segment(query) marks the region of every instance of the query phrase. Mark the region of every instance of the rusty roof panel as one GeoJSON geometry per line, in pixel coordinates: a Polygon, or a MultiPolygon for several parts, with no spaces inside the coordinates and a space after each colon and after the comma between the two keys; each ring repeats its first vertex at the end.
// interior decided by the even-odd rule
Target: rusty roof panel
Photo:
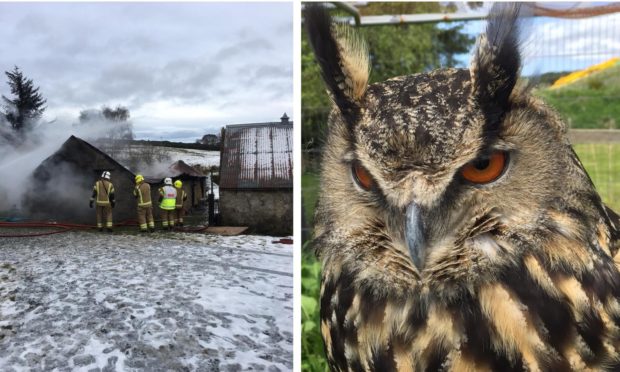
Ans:
{"type": "Polygon", "coordinates": [[[259,189],[292,188],[293,184],[292,168],[293,164],[293,125],[278,123],[247,124],[241,125],[228,125],[225,130],[223,146],[221,157],[220,189],[259,189]]]}

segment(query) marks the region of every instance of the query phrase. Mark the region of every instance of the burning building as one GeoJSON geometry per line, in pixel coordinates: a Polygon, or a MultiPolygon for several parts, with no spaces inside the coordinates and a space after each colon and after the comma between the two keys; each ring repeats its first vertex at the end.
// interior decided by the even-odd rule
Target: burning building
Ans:
{"type": "Polygon", "coordinates": [[[249,226],[252,231],[277,235],[293,234],[293,125],[285,113],[280,122],[229,125],[222,131],[222,146],[220,167],[219,200],[219,210],[223,225],[249,226]]]}
{"type": "MultiPolygon", "coordinates": [[[[31,218],[82,223],[95,223],[95,213],[88,206],[94,183],[100,176],[103,171],[110,171],[115,189],[116,206],[113,211],[115,222],[136,219],[136,202],[133,195],[135,173],[93,145],[72,135],[57,151],[42,162],[31,175],[27,190],[22,201],[23,208],[31,218]]],[[[205,183],[207,177],[182,161],[177,161],[169,167],[169,173],[152,175],[144,174],[145,180],[150,184],[155,213],[157,214],[156,202],[158,198],[158,189],[163,183],[163,177],[170,177],[181,180],[188,197],[186,207],[192,208],[204,205],[205,183]]]]}
{"type": "MultiPolygon", "coordinates": [[[[178,161],[169,166],[167,172],[161,172],[158,174],[151,174],[145,175],[145,181],[151,184],[152,190],[163,186],[163,179],[166,177],[170,177],[174,180],[181,180],[183,184],[183,188],[188,198],[186,204],[192,208],[203,207],[205,203],[205,196],[207,191],[206,186],[207,175],[206,175],[187,164],[181,160],[178,161]]],[[[156,200],[155,195],[153,200],[156,200]]]]}

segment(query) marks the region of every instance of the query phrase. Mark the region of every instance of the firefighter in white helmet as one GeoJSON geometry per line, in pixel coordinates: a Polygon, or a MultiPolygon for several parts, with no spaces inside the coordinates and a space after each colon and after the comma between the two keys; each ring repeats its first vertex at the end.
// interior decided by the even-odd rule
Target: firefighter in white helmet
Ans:
{"type": "Polygon", "coordinates": [[[106,227],[107,231],[112,232],[113,223],[112,216],[112,209],[115,205],[114,187],[110,180],[111,176],[109,171],[104,171],[101,175],[100,179],[95,183],[90,201],[90,208],[93,208],[93,205],[96,204],[96,220],[99,231],[103,231],[103,220],[106,219],[106,227]]]}
{"type": "Polygon", "coordinates": [[[177,179],[174,183],[174,186],[177,192],[175,210],[175,223],[179,226],[183,226],[184,222],[183,218],[184,218],[185,211],[184,207],[184,203],[187,199],[187,195],[182,187],[182,181],[177,179]]]}
{"type": "Polygon", "coordinates": [[[172,185],[172,179],[168,177],[164,179],[164,186],[159,189],[159,206],[161,210],[162,220],[162,225],[164,229],[169,229],[171,230],[174,226],[174,218],[176,202],[176,198],[177,194],[176,189],[172,185]]]}
{"type": "Polygon", "coordinates": [[[137,202],[137,211],[139,227],[141,232],[147,232],[147,228],[153,233],[155,226],[153,217],[150,185],[144,181],[144,177],[139,174],[135,176],[135,181],[136,185],[133,192],[137,202]]]}

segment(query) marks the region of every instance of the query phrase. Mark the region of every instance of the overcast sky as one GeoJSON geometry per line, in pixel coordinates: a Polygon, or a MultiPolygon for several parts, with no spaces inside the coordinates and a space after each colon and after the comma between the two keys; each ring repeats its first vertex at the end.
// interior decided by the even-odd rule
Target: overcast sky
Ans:
{"type": "MultiPolygon", "coordinates": [[[[7,71],[18,65],[27,77],[32,79],[48,102],[44,120],[76,121],[80,111],[105,105],[123,105],[129,108],[136,138],[193,141],[208,132],[215,133],[225,124],[277,121],[284,112],[293,117],[293,49],[292,26],[293,9],[291,3],[0,3],[0,71],[7,71]]],[[[0,94],[9,95],[9,88],[3,73],[0,77],[0,94]]]]}

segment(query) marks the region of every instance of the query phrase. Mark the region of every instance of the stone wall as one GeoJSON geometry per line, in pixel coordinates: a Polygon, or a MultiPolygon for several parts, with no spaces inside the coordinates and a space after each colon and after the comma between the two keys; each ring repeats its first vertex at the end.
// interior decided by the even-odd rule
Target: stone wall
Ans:
{"type": "Polygon", "coordinates": [[[219,208],[222,220],[222,224],[226,226],[248,226],[251,232],[279,236],[292,235],[293,231],[293,197],[292,190],[259,191],[249,190],[224,190],[220,189],[220,200],[219,208]]]}

